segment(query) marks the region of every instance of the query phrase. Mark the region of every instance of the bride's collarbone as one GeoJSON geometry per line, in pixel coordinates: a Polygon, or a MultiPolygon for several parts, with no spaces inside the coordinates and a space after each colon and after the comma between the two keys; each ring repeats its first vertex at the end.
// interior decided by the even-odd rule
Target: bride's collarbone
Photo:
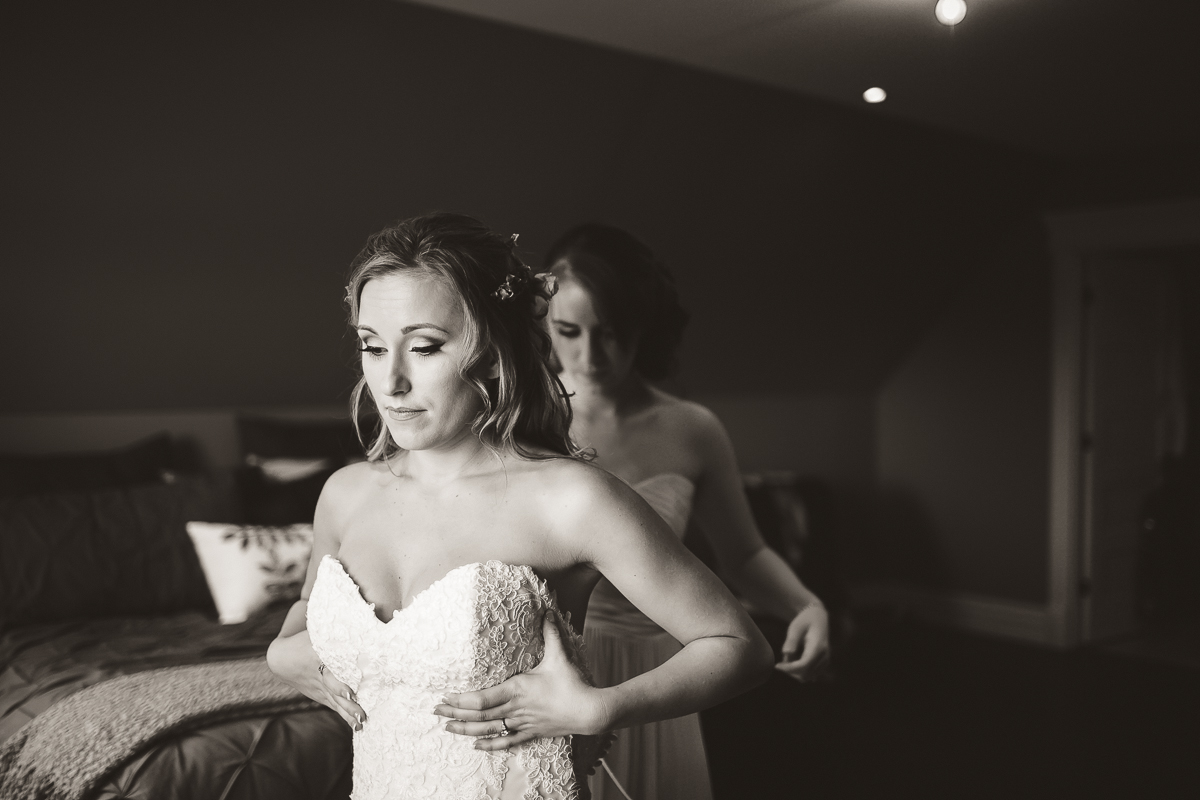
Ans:
{"type": "Polygon", "coordinates": [[[429,508],[394,509],[383,513],[362,514],[344,528],[338,552],[354,562],[368,565],[372,572],[389,574],[388,581],[420,582],[422,575],[445,571],[464,564],[492,561],[537,565],[546,561],[545,536],[534,521],[516,510],[473,509],[461,506],[448,513],[429,508]]]}

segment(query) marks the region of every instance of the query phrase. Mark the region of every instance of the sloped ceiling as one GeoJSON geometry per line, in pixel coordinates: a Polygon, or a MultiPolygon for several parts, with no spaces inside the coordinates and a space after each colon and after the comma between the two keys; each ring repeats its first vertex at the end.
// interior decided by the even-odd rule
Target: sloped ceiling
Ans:
{"type": "Polygon", "coordinates": [[[1086,157],[1200,141],[1200,43],[1200,1],[1176,0],[969,0],[966,20],[951,29],[934,20],[934,0],[423,0],[422,4],[654,57],[866,109],[861,94],[867,87],[882,86],[889,99],[871,111],[928,124],[1049,156],[1086,157]]]}

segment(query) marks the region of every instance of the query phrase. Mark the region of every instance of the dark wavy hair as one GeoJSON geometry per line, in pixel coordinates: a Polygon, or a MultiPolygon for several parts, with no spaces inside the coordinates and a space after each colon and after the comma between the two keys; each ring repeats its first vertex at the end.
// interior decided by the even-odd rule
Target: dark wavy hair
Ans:
{"type": "Polygon", "coordinates": [[[676,353],[689,317],[680,303],[672,275],[647,245],[631,234],[617,227],[596,223],[585,223],[570,229],[557,240],[547,253],[544,263],[558,278],[577,280],[595,301],[599,315],[616,333],[619,339],[627,344],[638,341],[633,368],[645,379],[659,380],[668,376],[676,366],[676,353]]]}
{"type": "MultiPolygon", "coordinates": [[[[440,279],[458,294],[462,302],[466,356],[459,365],[459,373],[484,401],[483,409],[472,422],[472,430],[490,447],[509,448],[527,458],[546,458],[531,447],[559,456],[579,457],[580,452],[569,436],[571,413],[565,390],[550,365],[552,345],[542,319],[548,298],[542,284],[514,254],[515,239],[500,236],[469,215],[439,212],[406,219],[373,235],[353,262],[346,294],[351,328],[358,326],[361,291],[370,280],[410,271],[440,279]],[[499,377],[492,379],[477,378],[478,367],[495,359],[499,377]],[[516,287],[502,299],[495,295],[500,286],[516,287]]],[[[379,414],[364,376],[360,376],[351,396],[351,412],[369,461],[385,459],[398,450],[379,414]],[[359,417],[375,416],[369,444],[364,437],[359,417]]]]}

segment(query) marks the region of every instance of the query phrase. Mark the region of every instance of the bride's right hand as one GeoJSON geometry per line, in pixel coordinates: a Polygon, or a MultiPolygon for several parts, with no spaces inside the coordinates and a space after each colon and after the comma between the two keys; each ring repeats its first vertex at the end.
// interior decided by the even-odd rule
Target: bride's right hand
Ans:
{"type": "Polygon", "coordinates": [[[367,715],[357,701],[356,693],[348,685],[341,681],[321,662],[309,643],[306,633],[302,633],[274,640],[267,651],[267,662],[272,671],[284,681],[312,699],[332,709],[354,730],[360,730],[367,719],[367,715]]]}
{"type": "Polygon", "coordinates": [[[367,718],[366,713],[357,702],[356,693],[346,684],[336,678],[324,664],[319,664],[317,669],[321,685],[324,692],[324,698],[314,698],[336,711],[347,723],[353,730],[360,731],[367,718]]]}

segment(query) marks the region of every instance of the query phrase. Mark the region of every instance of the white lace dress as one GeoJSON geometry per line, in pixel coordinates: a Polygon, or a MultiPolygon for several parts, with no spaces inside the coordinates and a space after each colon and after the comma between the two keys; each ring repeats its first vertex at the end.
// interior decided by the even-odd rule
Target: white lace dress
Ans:
{"type": "MultiPolygon", "coordinates": [[[[620,730],[604,761],[633,800],[711,800],[712,793],[707,760],[697,714],[620,730]]],[[[612,584],[602,578],[591,596],[584,629],[588,662],[598,686],[611,686],[658,667],[682,648],[679,643],[629,602],[612,584]]],[[[682,539],[690,516],[695,487],[687,477],[665,472],[633,486],[682,539]]],[[[595,800],[624,800],[605,770],[597,770],[589,782],[595,800]]]]}
{"type": "Polygon", "coordinates": [[[586,775],[599,755],[597,738],[580,736],[537,739],[507,751],[489,753],[474,749],[475,738],[445,732],[445,719],[432,713],[444,694],[480,690],[535,667],[543,655],[542,622],[545,613],[553,614],[571,658],[581,665],[581,644],[532,568],[493,561],[460,566],[417,595],[408,607],[394,612],[392,620],[382,622],[337,558],[323,557],[308,604],[307,625],[313,647],[333,674],[354,689],[368,719],[354,737],[353,800],[483,800],[487,798],[519,798],[523,800],[570,800],[587,797],[586,775]]]}

